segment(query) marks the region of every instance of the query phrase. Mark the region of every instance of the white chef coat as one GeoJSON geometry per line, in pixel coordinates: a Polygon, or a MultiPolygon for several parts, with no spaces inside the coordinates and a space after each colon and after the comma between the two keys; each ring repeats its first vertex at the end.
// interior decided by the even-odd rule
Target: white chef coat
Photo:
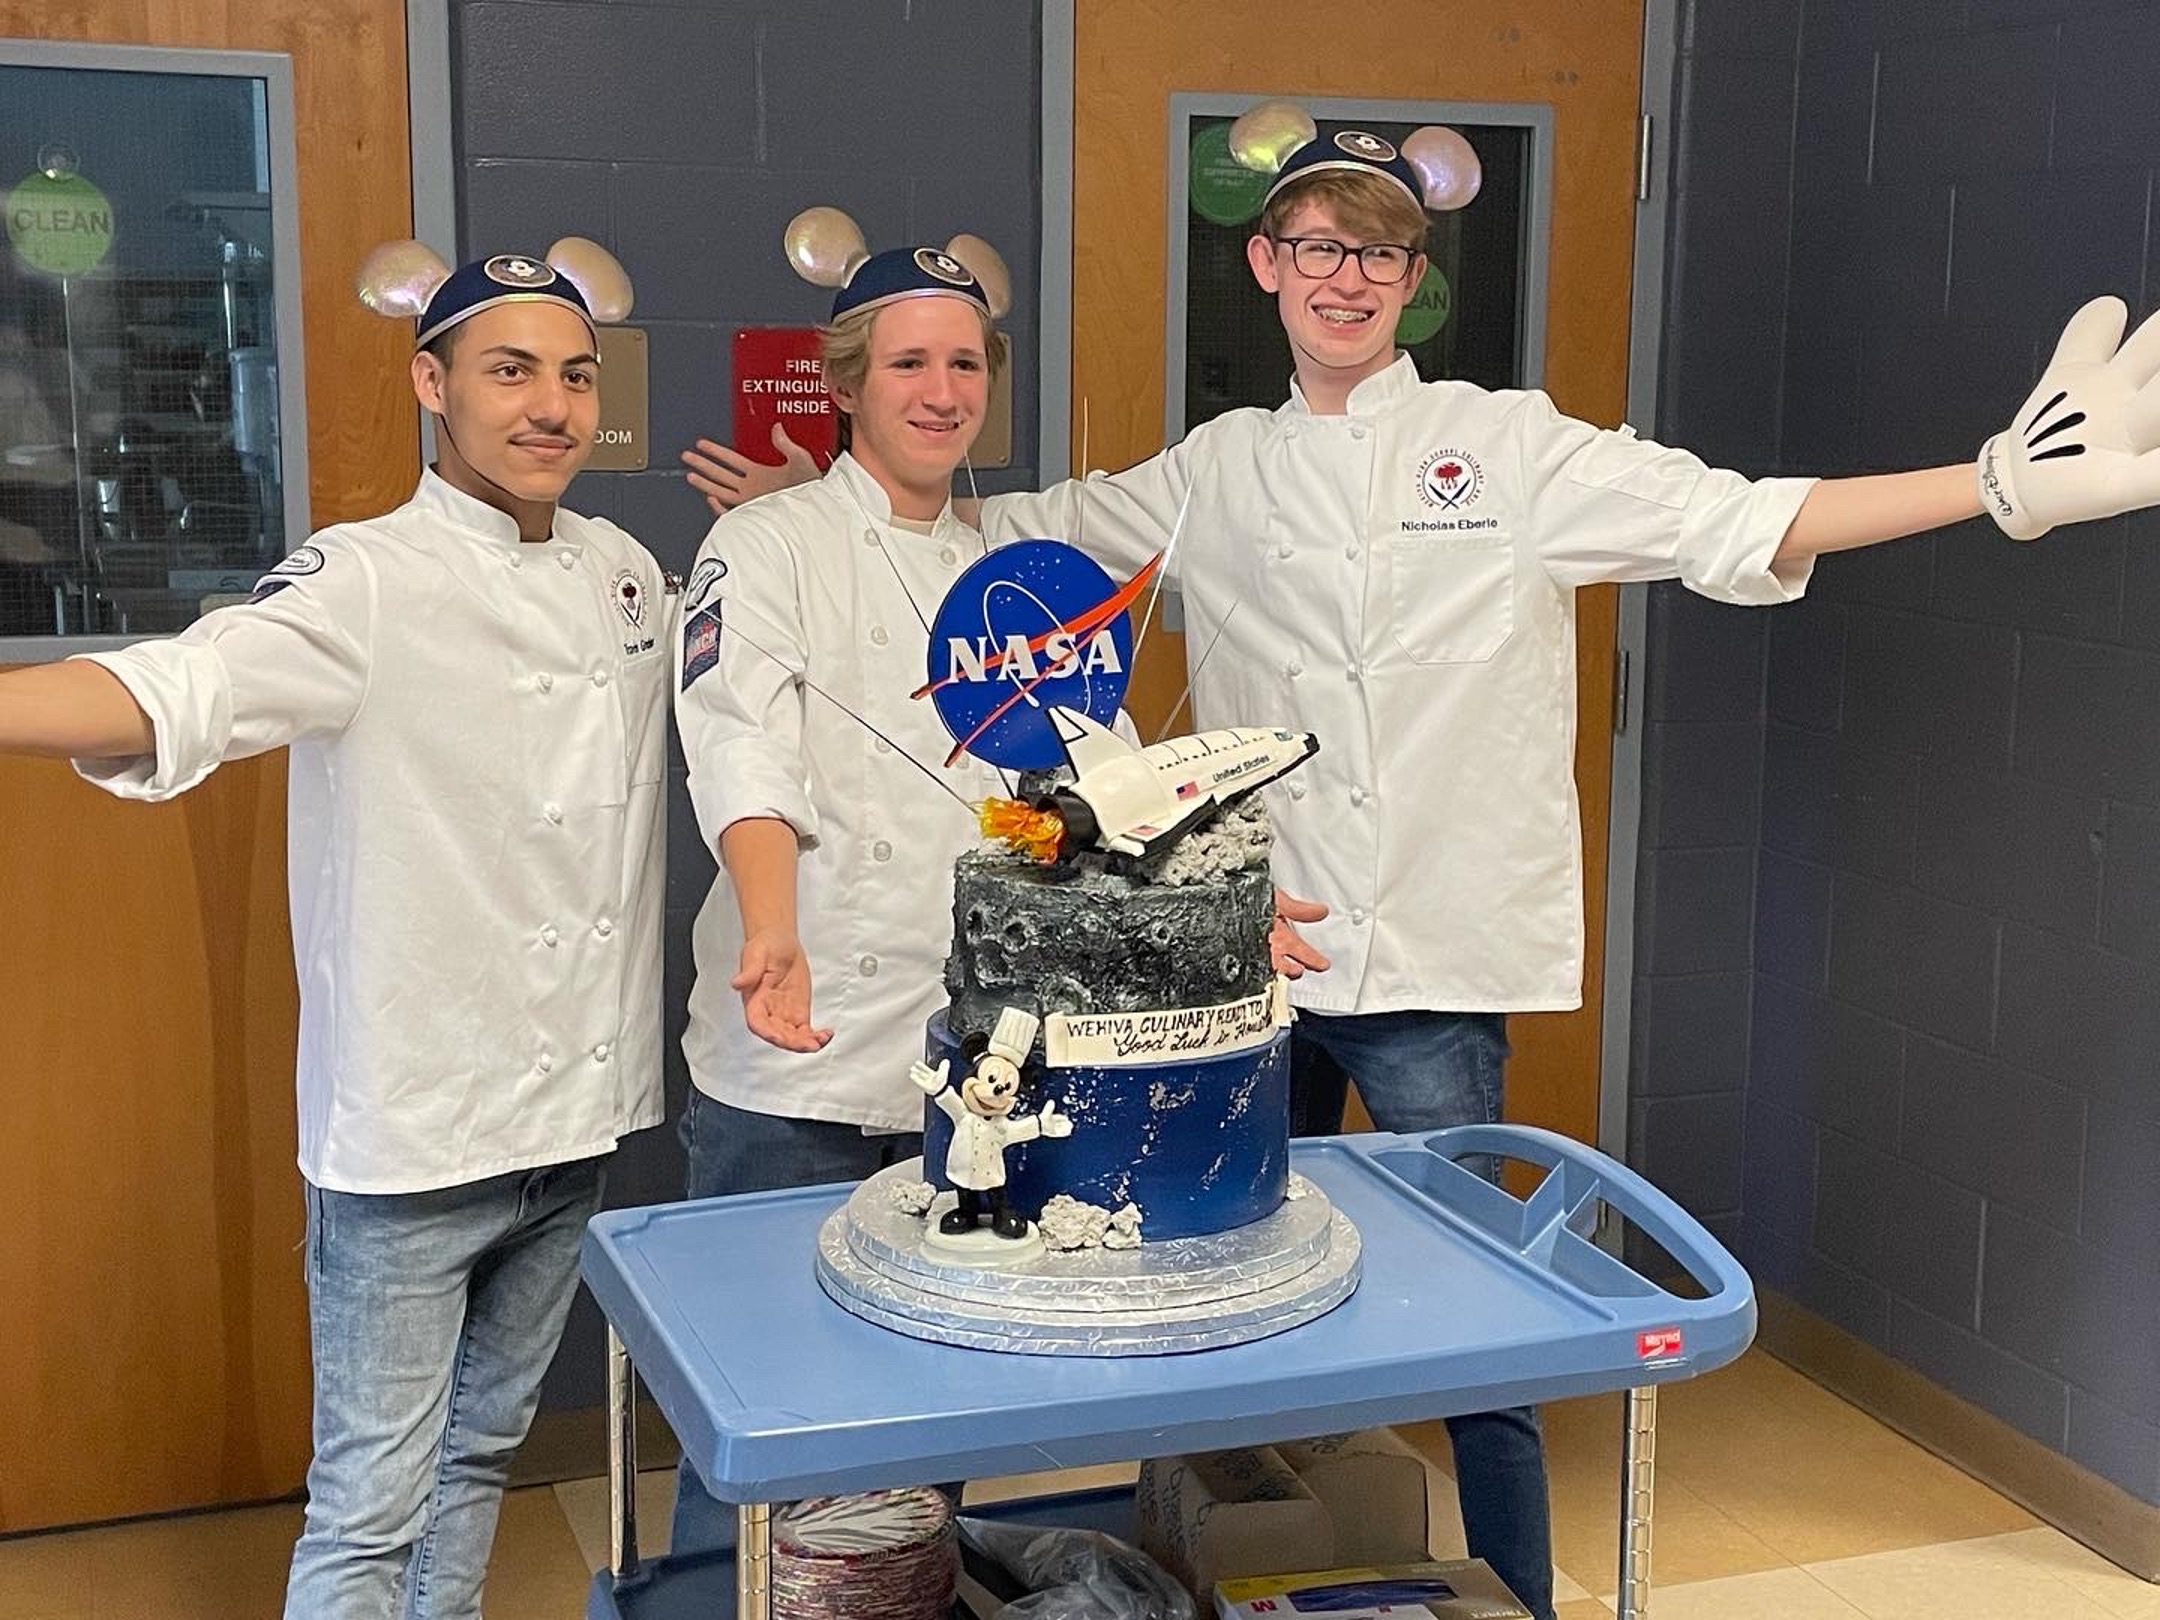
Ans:
{"type": "Polygon", "coordinates": [[[845,453],[822,479],[751,502],[721,518],[708,534],[685,594],[677,714],[698,823],[709,848],[735,820],[763,816],[787,821],[800,840],[797,886],[798,931],[812,974],[812,1020],[835,1034],[818,1053],[785,1052],[749,1033],[733,978],[744,942],[737,898],[723,868],[698,915],[693,932],[696,973],[684,1046],[694,1083],[709,1096],[758,1113],[852,1123],[883,1131],[920,1130],[922,1098],[907,1072],[924,1051],[924,1024],[946,1001],[942,968],[950,944],[953,861],[981,841],[974,816],[908,761],[912,755],[970,803],[1005,790],[994,770],[970,758],[943,769],[952,742],[928,700],[909,698],[929,672],[927,627],[951,582],[985,550],[981,535],[944,511],[925,535],[895,524],[884,488],[845,453]],[[839,705],[870,722],[889,742],[875,736],[839,705]],[[708,612],[720,609],[715,647],[708,612]]]}
{"type": "Polygon", "coordinates": [[[946,1177],[957,1188],[980,1192],[1004,1186],[1007,1181],[1002,1152],[1009,1145],[1031,1141],[1041,1135],[1041,1116],[1035,1115],[988,1118],[969,1111],[953,1087],[937,1093],[932,1100],[954,1123],[947,1156],[946,1177]]]}
{"type": "Polygon", "coordinates": [[[297,1076],[300,1171],[317,1186],[358,1194],[421,1191],[607,1152],[624,1133],[659,1123],[666,693],[674,610],[659,565],[627,534],[607,522],[560,511],[546,543],[521,543],[516,521],[426,472],[410,502],[384,517],[323,530],[262,582],[253,601],[211,613],[175,638],[90,656],[121,679],[155,725],[155,757],[76,763],[83,776],[121,797],[161,801],[188,790],[221,763],[290,744],[288,853],[291,917],[301,1005],[297,1076]]]}
{"type": "Polygon", "coordinates": [[[1135,469],[985,502],[984,529],[994,542],[1033,535],[1074,536],[1121,575],[1163,547],[1191,495],[1172,572],[1183,588],[1194,685],[1193,718],[1200,725],[1292,725],[1316,733],[1320,753],[1268,793],[1276,830],[1275,881],[1334,908],[1325,922],[1302,927],[1334,965],[1291,986],[1296,1004],[1324,1012],[1564,1010],[1580,1005],[1584,947],[1580,820],[1572,769],[1576,722],[1574,588],[1597,582],[1678,578],[1700,594],[1735,603],[1782,603],[1804,591],[1810,565],[1771,559],[1813,479],[1748,480],[1675,451],[1561,416],[1542,392],[1491,392],[1460,382],[1421,383],[1407,355],[1352,390],[1345,415],[1314,415],[1297,389],[1282,408],[1231,411],[1135,469]]]}

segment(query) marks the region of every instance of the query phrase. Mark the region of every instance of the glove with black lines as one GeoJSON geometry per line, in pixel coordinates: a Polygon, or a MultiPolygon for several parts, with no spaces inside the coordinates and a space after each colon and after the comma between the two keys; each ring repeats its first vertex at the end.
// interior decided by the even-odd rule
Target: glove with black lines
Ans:
{"type": "Polygon", "coordinates": [[[2085,305],[2068,323],[2047,369],[2010,427],[1984,444],[1976,466],[1983,509],[2014,540],[2032,540],[2059,524],[2107,517],[2160,502],[2160,380],[2160,315],[2149,318],[2124,342],[2129,310],[2119,298],[2103,297],[2085,305]]]}

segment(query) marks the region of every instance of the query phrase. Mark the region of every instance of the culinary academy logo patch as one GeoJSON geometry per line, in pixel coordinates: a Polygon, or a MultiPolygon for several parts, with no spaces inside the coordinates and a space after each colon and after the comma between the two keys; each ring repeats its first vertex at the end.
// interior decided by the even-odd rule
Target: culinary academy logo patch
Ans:
{"type": "Polygon", "coordinates": [[[1448,449],[1434,453],[1420,466],[1418,477],[1419,495],[1427,505],[1440,510],[1456,512],[1467,510],[1477,502],[1483,492],[1484,478],[1481,466],[1474,457],[1460,450],[1448,449]]]}
{"type": "Polygon", "coordinates": [[[557,272],[548,264],[519,255],[498,255],[485,261],[484,273],[498,284],[521,289],[530,289],[548,286],[557,281],[557,272]]]}
{"type": "Polygon", "coordinates": [[[642,582],[634,571],[625,569],[616,575],[613,586],[614,601],[626,622],[633,630],[642,630],[646,612],[646,593],[642,582]]]}

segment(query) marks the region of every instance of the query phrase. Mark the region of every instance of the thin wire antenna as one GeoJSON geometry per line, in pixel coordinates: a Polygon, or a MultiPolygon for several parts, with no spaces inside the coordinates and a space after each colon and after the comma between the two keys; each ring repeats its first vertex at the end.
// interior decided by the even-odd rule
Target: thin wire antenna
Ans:
{"type": "Polygon", "coordinates": [[[1225,615],[1205,649],[1199,662],[1192,666],[1187,682],[1176,704],[1165,721],[1162,729],[1154,740],[1160,742],[1171,733],[1192,694],[1196,680],[1244,599],[1242,594],[1225,615]]]}
{"type": "Polygon", "coordinates": [[[1090,401],[1084,394],[1082,401],[1082,419],[1078,507],[1072,544],[1076,547],[1084,550],[1083,539],[1086,519],[1089,469],[1090,401]]]}
{"type": "Polygon", "coordinates": [[[761,644],[738,624],[731,624],[723,610],[719,632],[724,636],[732,632],[754,650],[886,744],[963,808],[973,818],[979,814],[979,807],[961,795],[929,765],[913,756],[911,752],[865,718],[761,644]]]}
{"type": "Polygon", "coordinates": [[[971,498],[977,503],[978,510],[982,499],[972,464],[971,456],[964,454],[963,463],[967,476],[971,498]]]}
{"type": "Polygon", "coordinates": [[[1132,662],[1136,667],[1153,621],[1157,606],[1181,537],[1195,486],[1189,483],[1183,499],[1167,546],[1161,555],[1159,567],[1147,605],[1144,610],[1132,654],[1132,662]]]}

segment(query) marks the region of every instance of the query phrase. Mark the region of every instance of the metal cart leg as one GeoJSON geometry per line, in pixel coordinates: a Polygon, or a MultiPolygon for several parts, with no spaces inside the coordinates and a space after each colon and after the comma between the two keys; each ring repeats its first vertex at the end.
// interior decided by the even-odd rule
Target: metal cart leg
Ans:
{"type": "Polygon", "coordinates": [[[611,1323],[606,1331],[609,1397],[610,1569],[618,1580],[634,1573],[638,1560],[635,1493],[637,1473],[635,1374],[628,1351],[611,1323]]]}
{"type": "Polygon", "coordinates": [[[1618,1620],[1648,1620],[1651,1585],[1652,1518],[1654,1505],[1654,1462],[1657,1392],[1655,1385],[1628,1390],[1623,1425],[1622,1483],[1623,1509],[1619,1555],[1618,1620]]]}
{"type": "Polygon", "coordinates": [[[770,1507],[766,1504],[743,1504],[738,1507],[736,1620],[771,1620],[771,1536],[770,1507]]]}

